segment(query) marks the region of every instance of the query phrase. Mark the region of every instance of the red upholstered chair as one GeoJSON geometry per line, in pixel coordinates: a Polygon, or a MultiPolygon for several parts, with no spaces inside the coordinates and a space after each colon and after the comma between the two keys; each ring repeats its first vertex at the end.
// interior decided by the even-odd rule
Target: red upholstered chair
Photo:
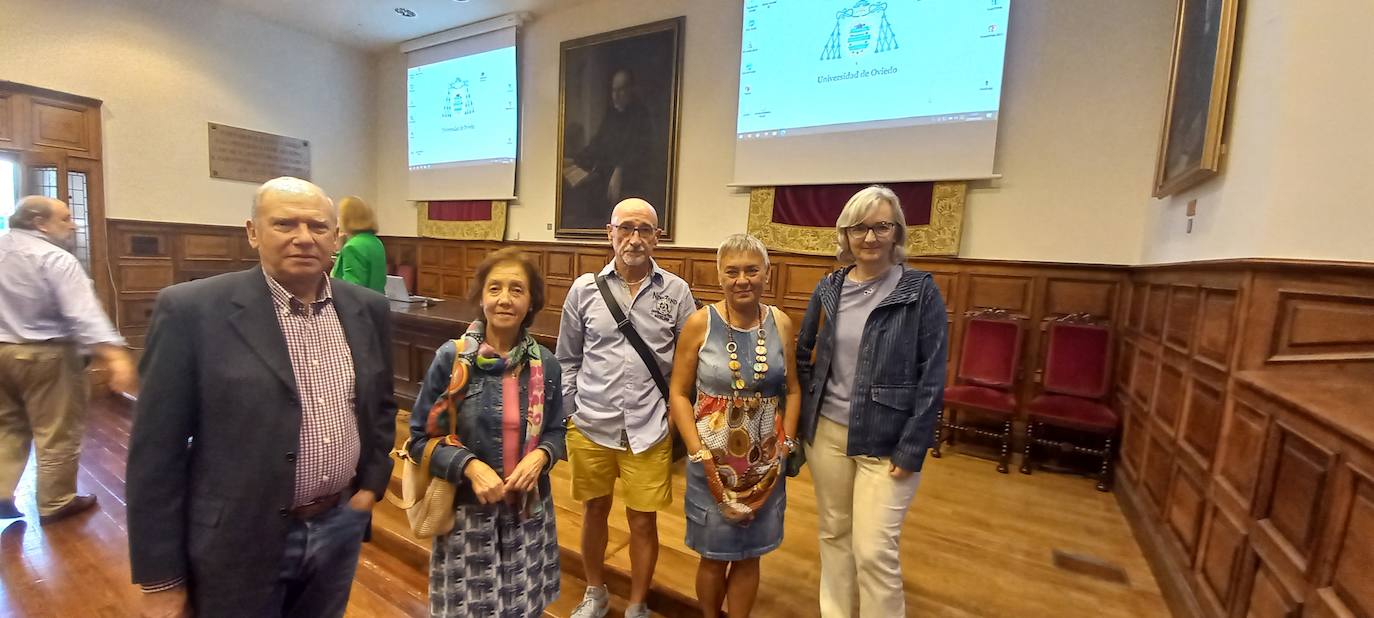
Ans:
{"type": "Polygon", "coordinates": [[[415,266],[408,264],[399,264],[395,266],[395,275],[401,277],[409,294],[415,294],[415,281],[416,277],[415,270],[415,266]]]}
{"type": "Polygon", "coordinates": [[[1098,491],[1109,491],[1112,481],[1113,442],[1121,421],[1117,414],[1101,401],[1108,392],[1112,338],[1110,327],[1105,323],[1080,315],[1073,315],[1048,322],[1049,341],[1042,382],[1044,392],[1029,402],[1024,451],[1021,473],[1029,474],[1033,465],[1033,446],[1038,445],[1058,448],[1060,452],[1092,455],[1102,460],[1097,487],[1098,491]],[[1055,440],[1037,436],[1047,427],[1060,428],[1074,434],[1087,434],[1101,441],[1101,448],[1082,446],[1068,440],[1055,440]]]}
{"type": "Polygon", "coordinates": [[[1023,328],[1023,320],[1003,310],[981,310],[966,314],[965,328],[956,375],[957,384],[946,388],[943,408],[937,418],[935,443],[932,452],[933,457],[940,458],[943,442],[953,445],[959,432],[969,432],[1001,440],[1001,450],[997,471],[1005,474],[1008,469],[1012,424],[1017,408],[1017,401],[1012,392],[1019,367],[1023,328]],[[1001,421],[1002,432],[993,432],[976,425],[960,423],[960,410],[1001,421]]]}

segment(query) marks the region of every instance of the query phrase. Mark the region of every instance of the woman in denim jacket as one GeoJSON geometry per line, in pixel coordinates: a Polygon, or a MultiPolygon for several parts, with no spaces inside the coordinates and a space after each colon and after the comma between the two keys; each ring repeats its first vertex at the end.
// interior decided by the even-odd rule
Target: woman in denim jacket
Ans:
{"type": "Polygon", "coordinates": [[[874,185],[859,191],[847,202],[837,222],[838,258],[846,266],[818,282],[800,328],[796,357],[804,397],[799,432],[815,484],[821,561],[820,614],[826,618],[850,616],[857,587],[860,616],[906,616],[899,550],[901,525],[919,484],[921,465],[932,440],[936,414],[942,405],[946,373],[947,317],[943,300],[929,273],[904,266],[907,228],[898,198],[889,188],[874,185]]]}
{"type": "Polygon", "coordinates": [[[552,352],[535,342],[527,329],[545,302],[544,284],[536,266],[515,248],[493,252],[477,269],[472,296],[481,305],[483,317],[475,321],[461,338],[442,345],[429,369],[411,415],[410,455],[419,462],[427,439],[448,434],[450,414],[456,413],[456,430],[432,454],[430,472],[456,485],[456,524],[451,532],[435,538],[430,562],[430,616],[538,616],[558,597],[560,577],[554,510],[548,475],[554,462],[565,457],[565,431],[560,384],[561,369],[552,352]]]}

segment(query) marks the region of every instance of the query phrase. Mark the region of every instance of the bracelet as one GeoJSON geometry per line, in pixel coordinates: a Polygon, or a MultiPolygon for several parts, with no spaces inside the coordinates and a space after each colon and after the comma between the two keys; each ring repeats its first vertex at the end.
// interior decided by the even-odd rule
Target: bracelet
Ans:
{"type": "Polygon", "coordinates": [[[798,442],[792,437],[785,437],[783,440],[783,446],[787,449],[790,454],[797,451],[799,446],[798,442]]]}
{"type": "Polygon", "coordinates": [[[700,463],[711,456],[711,451],[704,448],[688,455],[689,462],[700,463]]]}

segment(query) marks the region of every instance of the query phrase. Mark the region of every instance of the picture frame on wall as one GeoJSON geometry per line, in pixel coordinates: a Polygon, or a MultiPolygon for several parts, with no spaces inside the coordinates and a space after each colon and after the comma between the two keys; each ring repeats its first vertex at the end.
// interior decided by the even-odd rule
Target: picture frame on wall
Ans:
{"type": "Polygon", "coordinates": [[[657,208],[662,240],[672,241],[680,106],[684,17],[678,17],[562,42],[560,46],[558,148],[555,236],[559,238],[604,238],[612,207],[623,199],[639,196],[657,208]]]}
{"type": "Polygon", "coordinates": [[[1191,188],[1216,175],[1219,170],[1223,146],[1223,133],[1237,24],[1238,0],[1179,0],[1172,62],[1164,121],[1157,160],[1153,196],[1160,198],[1191,188]]]}

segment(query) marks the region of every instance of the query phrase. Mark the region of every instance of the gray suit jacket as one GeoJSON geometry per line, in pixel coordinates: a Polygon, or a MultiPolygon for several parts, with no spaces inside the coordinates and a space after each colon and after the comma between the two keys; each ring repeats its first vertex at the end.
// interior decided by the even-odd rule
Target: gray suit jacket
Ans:
{"type": "MultiPolygon", "coordinates": [[[[127,472],[127,517],[133,582],[152,583],[186,577],[198,616],[261,615],[274,589],[283,555],[293,494],[301,414],[288,352],[261,267],[173,286],[160,292],[140,368],[142,384],[130,441],[127,472]]],[[[352,354],[356,373],[356,413],[361,449],[353,487],[372,490],[381,498],[391,476],[396,406],[393,398],[389,304],[381,294],[336,279],[332,282],[334,303],[352,354]]]]}

